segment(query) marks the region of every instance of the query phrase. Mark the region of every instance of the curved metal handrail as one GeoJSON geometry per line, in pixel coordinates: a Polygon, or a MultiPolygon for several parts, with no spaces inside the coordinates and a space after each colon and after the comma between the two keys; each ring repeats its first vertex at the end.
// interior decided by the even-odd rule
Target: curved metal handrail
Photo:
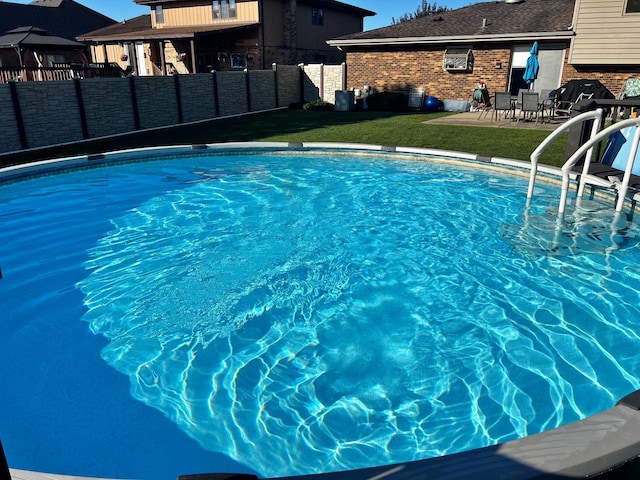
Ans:
{"type": "Polygon", "coordinates": [[[565,163],[562,168],[562,183],[561,198],[559,208],[559,214],[564,213],[569,185],[571,170],[583,155],[588,152],[582,172],[578,194],[580,198],[587,180],[591,153],[594,146],[612,134],[625,128],[635,126],[636,130],[634,135],[630,153],[629,160],[624,171],[623,179],[618,186],[618,200],[616,206],[616,212],[621,212],[625,199],[640,140],[640,122],[640,118],[634,118],[622,121],[616,123],[594,135],[577,150],[571,156],[565,163]]]}
{"type": "MultiPolygon", "coordinates": [[[[532,153],[530,157],[531,163],[531,170],[526,203],[527,207],[530,206],[533,195],[538,168],[538,161],[540,156],[548,147],[555,140],[562,134],[574,126],[590,120],[594,120],[590,139],[599,131],[604,109],[598,108],[598,109],[581,114],[571,119],[556,129],[547,137],[546,137],[532,153]]],[[[589,163],[592,152],[592,148],[587,155],[589,163]]]]}

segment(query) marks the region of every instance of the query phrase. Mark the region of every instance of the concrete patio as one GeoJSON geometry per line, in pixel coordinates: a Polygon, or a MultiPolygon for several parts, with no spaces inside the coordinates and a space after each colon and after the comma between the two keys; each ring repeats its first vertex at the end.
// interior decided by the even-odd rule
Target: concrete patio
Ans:
{"type": "Polygon", "coordinates": [[[427,121],[424,123],[450,125],[473,126],[504,128],[532,129],[545,130],[554,130],[564,122],[545,118],[545,122],[539,121],[517,121],[518,117],[516,111],[516,121],[510,119],[506,119],[501,116],[496,120],[493,119],[492,111],[487,112],[469,112],[455,113],[451,115],[427,121]]]}

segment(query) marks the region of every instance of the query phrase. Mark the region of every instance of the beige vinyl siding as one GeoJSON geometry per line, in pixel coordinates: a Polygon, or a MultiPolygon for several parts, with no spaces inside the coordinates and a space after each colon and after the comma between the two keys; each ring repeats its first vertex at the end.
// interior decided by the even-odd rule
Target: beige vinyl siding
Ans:
{"type": "Polygon", "coordinates": [[[574,26],[576,34],[572,46],[569,62],[573,64],[636,65],[640,63],[640,48],[638,48],[638,39],[640,32],[640,14],[624,14],[625,0],[577,0],[575,24],[574,26]]]}
{"type": "Polygon", "coordinates": [[[155,14],[152,14],[152,26],[159,29],[171,27],[203,25],[211,25],[241,22],[256,22],[259,20],[258,7],[258,1],[236,2],[237,17],[226,19],[213,19],[213,12],[212,1],[206,1],[196,5],[180,4],[173,6],[170,4],[165,5],[163,9],[164,23],[160,24],[156,24],[155,14]]]}
{"type": "Polygon", "coordinates": [[[127,68],[132,59],[122,60],[122,56],[125,52],[123,46],[119,44],[107,44],[106,47],[107,58],[105,58],[103,45],[91,45],[91,55],[93,62],[100,63],[108,62],[111,63],[117,63],[123,70],[127,68]]]}

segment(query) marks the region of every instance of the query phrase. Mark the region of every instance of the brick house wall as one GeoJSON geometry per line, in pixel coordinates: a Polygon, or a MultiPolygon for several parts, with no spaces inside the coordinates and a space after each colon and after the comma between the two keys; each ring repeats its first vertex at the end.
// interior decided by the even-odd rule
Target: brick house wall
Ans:
{"type": "MultiPolygon", "coordinates": [[[[412,87],[425,89],[427,95],[432,95],[442,100],[468,100],[477,82],[481,80],[485,82],[491,93],[508,89],[511,48],[508,44],[499,47],[488,49],[474,48],[474,68],[472,72],[448,72],[441,68],[445,49],[410,49],[403,51],[360,52],[354,51],[347,52],[347,88],[362,88],[365,84],[370,85],[377,91],[406,91],[412,87]],[[500,63],[501,69],[495,68],[500,63]]],[[[640,65],[632,66],[573,66],[568,63],[569,50],[567,47],[560,85],[575,79],[589,79],[598,80],[616,96],[621,90],[629,77],[640,77],[640,65]]]]}
{"type": "Polygon", "coordinates": [[[411,88],[424,88],[427,95],[432,95],[442,100],[469,100],[476,85],[481,80],[485,82],[491,92],[506,90],[508,85],[509,65],[511,51],[508,45],[500,48],[488,49],[472,49],[475,59],[473,72],[448,72],[443,69],[444,48],[438,49],[418,49],[399,51],[375,52],[347,52],[347,88],[361,88],[366,84],[378,91],[406,91],[411,88]],[[499,69],[495,68],[498,63],[503,67],[499,69]]]}

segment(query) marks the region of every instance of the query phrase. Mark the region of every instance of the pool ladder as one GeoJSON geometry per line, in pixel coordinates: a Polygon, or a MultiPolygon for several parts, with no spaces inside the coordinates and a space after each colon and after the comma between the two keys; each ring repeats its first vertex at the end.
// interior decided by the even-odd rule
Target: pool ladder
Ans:
{"type": "Polygon", "coordinates": [[[571,119],[551,133],[534,151],[530,156],[531,164],[530,178],[528,187],[526,207],[530,207],[532,201],[538,168],[538,161],[540,156],[553,141],[574,126],[593,120],[589,139],[573,153],[561,168],[562,178],[562,184],[558,211],[559,217],[565,213],[572,169],[584,155],[584,164],[578,178],[578,187],[576,199],[576,205],[580,205],[586,184],[617,190],[617,198],[615,212],[621,213],[625,202],[640,140],[640,118],[634,118],[618,122],[605,129],[600,131],[604,110],[599,108],[593,111],[586,112],[571,119]],[[602,178],[589,173],[594,148],[601,142],[613,134],[627,127],[635,127],[630,153],[627,161],[622,180],[617,177],[602,178]]]}
{"type": "Polygon", "coordinates": [[[610,228],[611,246],[605,249],[607,253],[616,249],[613,239],[627,227],[629,220],[623,209],[629,188],[629,185],[640,141],[640,119],[636,118],[620,121],[601,131],[604,110],[600,108],[593,111],[589,111],[572,118],[551,133],[534,151],[531,155],[531,167],[525,211],[524,230],[528,230],[530,223],[530,209],[533,198],[539,158],[551,143],[574,126],[578,126],[588,121],[593,121],[590,131],[590,138],[574,152],[561,168],[561,174],[562,182],[556,222],[552,242],[552,250],[556,249],[562,244],[561,237],[567,234],[576,238],[580,235],[579,231],[573,231],[578,222],[565,222],[565,215],[572,171],[575,175],[578,183],[575,205],[577,214],[581,206],[586,184],[609,189],[616,192],[615,211],[609,226],[610,228]],[[617,176],[601,177],[589,172],[592,161],[594,148],[611,135],[627,127],[636,127],[633,137],[628,159],[624,171],[620,171],[623,175],[621,180],[617,176]],[[573,171],[579,160],[584,157],[584,163],[579,173],[573,171]]]}

